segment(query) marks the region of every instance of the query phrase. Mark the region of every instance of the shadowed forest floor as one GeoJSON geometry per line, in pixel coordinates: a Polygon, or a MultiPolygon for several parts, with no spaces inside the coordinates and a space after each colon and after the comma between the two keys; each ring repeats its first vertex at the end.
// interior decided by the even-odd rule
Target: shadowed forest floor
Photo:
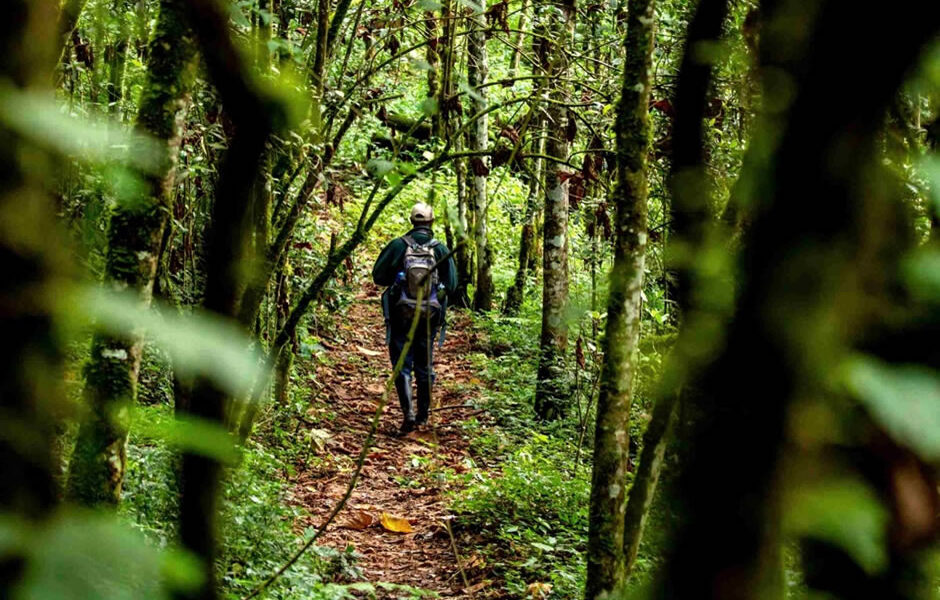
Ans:
{"type": "MultiPolygon", "coordinates": [[[[473,405],[480,380],[474,377],[468,356],[474,342],[466,315],[451,313],[444,349],[436,348],[435,367],[437,377],[429,429],[402,438],[394,437],[402,419],[394,389],[383,412],[374,445],[364,464],[362,476],[347,505],[317,544],[342,550],[351,545],[361,557],[358,562],[364,581],[391,583],[435,592],[443,597],[466,598],[484,590],[491,583],[478,576],[480,561],[472,547],[464,547],[469,537],[451,538],[447,494],[456,484],[453,475],[467,472],[469,439],[461,424],[470,417],[485,418],[484,413],[473,405]],[[412,529],[408,532],[395,532],[388,529],[412,529]]],[[[341,343],[323,342],[329,351],[329,363],[300,364],[295,376],[314,380],[309,416],[312,423],[329,423],[313,450],[326,458],[300,472],[294,484],[293,500],[311,513],[299,526],[316,528],[344,495],[355,467],[355,462],[368,435],[390,369],[377,290],[370,284],[357,296],[338,326],[346,340],[341,343]]]]}

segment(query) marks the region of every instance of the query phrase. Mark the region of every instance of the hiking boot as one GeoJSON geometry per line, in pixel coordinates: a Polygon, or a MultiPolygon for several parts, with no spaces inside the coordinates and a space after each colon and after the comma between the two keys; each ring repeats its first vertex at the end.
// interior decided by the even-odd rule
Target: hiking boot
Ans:
{"type": "Polygon", "coordinates": [[[402,437],[416,430],[416,422],[412,419],[405,419],[399,429],[398,436],[402,437]]]}
{"type": "Polygon", "coordinates": [[[407,374],[399,374],[395,381],[396,392],[397,391],[404,420],[400,430],[403,433],[408,433],[414,429],[415,421],[414,406],[411,380],[411,376],[407,374]]]}
{"type": "Polygon", "coordinates": [[[426,425],[428,422],[431,399],[431,390],[432,382],[421,382],[419,381],[417,385],[417,412],[415,420],[418,425],[426,425]]]}

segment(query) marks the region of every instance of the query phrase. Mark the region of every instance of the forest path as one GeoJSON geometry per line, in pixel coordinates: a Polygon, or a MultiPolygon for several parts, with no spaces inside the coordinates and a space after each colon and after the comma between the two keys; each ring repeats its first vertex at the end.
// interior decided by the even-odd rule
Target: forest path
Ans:
{"type": "MultiPolygon", "coordinates": [[[[447,527],[449,515],[446,490],[453,483],[443,474],[465,472],[469,440],[460,423],[482,411],[464,406],[473,400],[472,388],[481,384],[474,376],[468,357],[474,340],[467,329],[468,317],[453,313],[448,316],[449,325],[443,348],[436,348],[435,367],[437,378],[432,407],[448,407],[432,412],[429,430],[395,438],[402,416],[394,389],[382,415],[374,444],[362,471],[361,478],[347,505],[317,543],[341,551],[351,544],[361,556],[358,565],[366,581],[390,583],[435,591],[442,597],[465,598],[475,590],[466,588],[447,527]],[[406,519],[413,532],[399,533],[387,530],[381,522],[383,514],[406,519]]],[[[294,484],[293,499],[312,515],[300,525],[318,527],[346,492],[357,458],[364,443],[390,371],[378,291],[370,284],[354,301],[338,325],[346,340],[344,344],[323,343],[329,348],[329,364],[317,364],[315,378],[324,388],[310,410],[310,415],[328,435],[321,451],[326,463],[300,473],[294,484]]],[[[472,549],[458,547],[463,565],[472,554],[472,549]]],[[[402,597],[400,592],[378,590],[379,597],[402,597]]],[[[299,373],[309,372],[312,365],[303,365],[299,373]]]]}

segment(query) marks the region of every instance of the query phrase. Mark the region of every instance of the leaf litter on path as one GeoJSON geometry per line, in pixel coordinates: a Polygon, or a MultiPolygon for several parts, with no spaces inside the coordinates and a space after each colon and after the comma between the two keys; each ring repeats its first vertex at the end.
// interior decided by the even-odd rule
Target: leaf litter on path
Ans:
{"type": "MultiPolygon", "coordinates": [[[[348,505],[318,543],[340,549],[352,545],[360,557],[358,563],[366,580],[429,590],[444,598],[472,598],[476,600],[498,593],[489,580],[473,581],[466,590],[449,538],[437,524],[450,515],[445,495],[450,484],[433,480],[432,469],[462,470],[468,459],[469,440],[458,424],[468,417],[465,411],[451,410],[432,413],[432,427],[418,435],[399,438],[394,436],[402,419],[394,389],[382,414],[376,442],[348,505]],[[416,463],[413,459],[416,455],[424,457],[416,463]]],[[[386,373],[376,373],[376,366],[385,369],[386,352],[380,307],[376,298],[360,296],[341,318],[346,340],[331,350],[331,360],[298,364],[299,379],[304,382],[303,370],[315,370],[314,376],[333,394],[310,395],[316,402],[308,413],[311,427],[323,427],[333,435],[327,448],[353,459],[360,453],[379,402],[384,393],[386,373]]],[[[471,337],[462,331],[468,321],[455,313],[443,352],[436,352],[435,368],[438,378],[433,407],[473,402],[473,397],[457,391],[479,387],[483,383],[469,384],[476,372],[469,362],[471,337]]],[[[302,503],[312,514],[302,525],[317,525],[323,521],[345,492],[353,465],[331,462],[333,471],[323,472],[323,466],[309,466],[298,476],[295,501],[302,503]]],[[[399,595],[377,586],[377,599],[395,598],[399,595]]],[[[475,555],[474,548],[460,548],[461,554],[475,555]]]]}

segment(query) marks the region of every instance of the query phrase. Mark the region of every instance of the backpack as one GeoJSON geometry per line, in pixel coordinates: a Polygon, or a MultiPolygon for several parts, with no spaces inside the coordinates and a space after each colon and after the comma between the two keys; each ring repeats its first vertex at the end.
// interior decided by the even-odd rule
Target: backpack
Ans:
{"type": "Polygon", "coordinates": [[[418,295],[422,297],[420,310],[439,314],[441,310],[441,304],[438,298],[438,275],[435,266],[437,262],[434,250],[440,241],[433,239],[424,244],[419,244],[410,235],[406,235],[401,238],[407,245],[403,261],[404,280],[400,284],[401,292],[396,305],[400,307],[405,317],[413,317],[414,311],[419,308],[417,303],[418,295]]]}

